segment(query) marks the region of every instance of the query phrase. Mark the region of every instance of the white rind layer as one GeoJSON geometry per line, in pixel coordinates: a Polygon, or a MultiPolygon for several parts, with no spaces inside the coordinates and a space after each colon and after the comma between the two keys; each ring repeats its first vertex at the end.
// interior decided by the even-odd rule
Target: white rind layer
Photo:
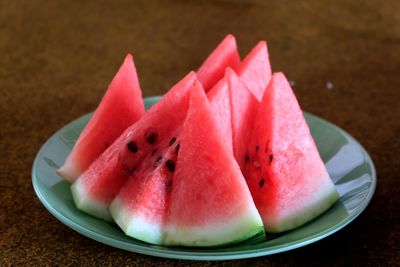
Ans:
{"type": "Polygon", "coordinates": [[[90,198],[84,185],[79,178],[72,184],[71,188],[72,196],[77,208],[89,214],[101,219],[112,222],[112,218],[109,213],[106,205],[91,198],[90,198]]]}
{"type": "Polygon", "coordinates": [[[165,234],[163,243],[164,245],[189,246],[216,246],[236,243],[247,239],[256,235],[264,232],[264,227],[260,216],[253,203],[252,205],[248,205],[248,210],[239,217],[230,219],[229,221],[222,221],[214,224],[196,227],[183,226],[170,224],[166,226],[165,234]]]}
{"type": "Polygon", "coordinates": [[[315,195],[309,202],[309,203],[299,208],[294,213],[292,212],[290,216],[281,215],[283,216],[278,216],[272,220],[272,218],[263,218],[264,225],[267,232],[273,233],[277,233],[287,231],[298,227],[310,221],[315,218],[321,214],[329,208],[339,199],[339,195],[336,190],[334,185],[331,180],[327,173],[326,176],[321,179],[327,181],[322,187],[321,185],[321,190],[317,190],[315,195]]]}
{"type": "Polygon", "coordinates": [[[113,201],[109,208],[112,217],[125,234],[129,236],[149,243],[156,244],[163,244],[163,236],[162,223],[158,224],[147,222],[142,216],[138,215],[133,212],[129,212],[126,208],[124,208],[123,204],[119,197],[116,197],[113,201]]]}
{"type": "Polygon", "coordinates": [[[109,208],[112,217],[126,235],[149,243],[163,245],[205,246],[215,246],[239,242],[264,232],[264,227],[260,216],[254,205],[244,214],[239,218],[233,219],[229,222],[222,222],[219,224],[210,225],[205,227],[187,227],[167,225],[163,225],[163,222],[158,224],[147,221],[144,217],[125,208],[120,198],[116,197],[113,201],[109,208]]]}

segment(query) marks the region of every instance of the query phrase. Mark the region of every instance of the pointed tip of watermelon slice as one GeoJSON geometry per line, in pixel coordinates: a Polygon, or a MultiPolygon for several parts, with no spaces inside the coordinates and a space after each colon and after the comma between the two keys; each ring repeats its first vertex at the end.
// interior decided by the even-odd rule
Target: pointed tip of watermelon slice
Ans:
{"type": "MultiPolygon", "coordinates": [[[[257,58],[261,57],[262,59],[269,58],[269,55],[267,41],[263,40],[261,40],[256,44],[246,56],[243,60],[244,65],[245,65],[256,58],[257,58]]],[[[241,66],[239,70],[239,72],[244,70],[245,69],[241,66]]]]}
{"type": "Polygon", "coordinates": [[[127,60],[132,61],[133,61],[133,55],[131,53],[127,53],[127,54],[124,61],[129,61],[127,60]]]}
{"type": "Polygon", "coordinates": [[[273,80],[282,82],[287,83],[291,88],[290,84],[287,79],[286,75],[281,71],[276,71],[278,72],[274,72],[271,78],[271,81],[273,78],[273,80]]]}
{"type": "Polygon", "coordinates": [[[230,89],[232,92],[232,88],[233,89],[241,91],[244,89],[247,94],[247,92],[250,94],[254,97],[255,97],[251,90],[249,90],[249,89],[245,83],[241,80],[237,73],[232,68],[228,67],[225,71],[225,78],[228,83],[230,89]]]}
{"type": "Polygon", "coordinates": [[[228,78],[230,78],[235,75],[236,75],[236,73],[231,67],[227,67],[225,70],[225,76],[223,77],[228,78]]]}
{"type": "Polygon", "coordinates": [[[206,92],[207,92],[223,77],[224,73],[226,67],[231,67],[235,69],[239,68],[240,62],[240,56],[237,47],[236,38],[232,34],[228,34],[209,55],[200,67],[197,72],[198,79],[202,84],[206,92]]]}
{"type": "Polygon", "coordinates": [[[224,40],[229,40],[230,42],[234,42],[236,45],[236,39],[234,35],[230,33],[228,34],[227,34],[224,40]]]}
{"type": "Polygon", "coordinates": [[[195,71],[191,70],[193,71],[191,71],[181,80],[185,79],[189,79],[198,80],[198,77],[195,71]]]}
{"type": "MultiPolygon", "coordinates": [[[[265,40],[261,40],[261,42],[260,40],[256,46],[257,48],[259,46],[265,48],[263,47],[267,48],[267,41],[265,40]]],[[[268,51],[267,52],[268,54],[268,51]]]]}
{"type": "Polygon", "coordinates": [[[75,164],[71,164],[71,162],[67,159],[63,166],[56,170],[56,173],[62,177],[67,181],[72,183],[73,182],[75,181],[77,177],[79,177],[82,172],[75,164]]]}
{"type": "Polygon", "coordinates": [[[238,69],[237,73],[241,80],[252,93],[256,96],[258,100],[261,100],[264,93],[266,87],[267,87],[272,75],[271,69],[271,65],[269,59],[269,55],[266,41],[259,41],[246,56],[238,69]]]}
{"type": "Polygon", "coordinates": [[[274,72],[271,77],[268,87],[265,91],[264,95],[263,96],[263,102],[265,97],[266,98],[275,97],[273,96],[278,97],[281,95],[293,95],[288,99],[292,99],[294,100],[292,104],[293,105],[298,109],[296,110],[301,110],[301,108],[299,104],[292,88],[288,80],[283,72],[274,72]],[[285,92],[285,94],[282,93],[285,92]]]}
{"type": "MultiPolygon", "coordinates": [[[[230,86],[231,87],[233,81],[237,82],[239,79],[238,75],[237,74],[232,68],[228,67],[227,67],[225,71],[225,76],[224,76],[226,80],[230,86]]],[[[241,84],[243,85],[242,82],[241,84]]]]}
{"type": "Polygon", "coordinates": [[[137,74],[136,71],[136,67],[134,61],[133,55],[131,53],[127,53],[127,54],[124,59],[123,62],[120,67],[114,78],[118,76],[121,72],[126,73],[124,72],[129,72],[133,74],[132,77],[133,79],[138,80],[137,74]]]}

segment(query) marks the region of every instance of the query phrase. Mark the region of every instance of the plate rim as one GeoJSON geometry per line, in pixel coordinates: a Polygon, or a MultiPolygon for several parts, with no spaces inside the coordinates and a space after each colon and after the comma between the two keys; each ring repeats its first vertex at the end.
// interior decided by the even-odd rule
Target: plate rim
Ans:
{"type": "MultiPolygon", "coordinates": [[[[102,243],[108,245],[121,249],[146,255],[175,259],[192,260],[229,260],[259,257],[283,252],[302,247],[320,240],[341,230],[355,219],[364,211],[371,201],[376,189],[377,179],[377,173],[372,158],[364,147],[352,136],[343,129],[324,119],[308,112],[303,111],[304,115],[313,118],[329,127],[334,128],[357,145],[362,150],[371,169],[371,185],[367,195],[361,203],[353,213],[338,223],[322,231],[298,240],[283,244],[264,248],[257,248],[240,251],[225,252],[181,251],[174,250],[168,251],[161,250],[156,247],[144,247],[140,245],[114,239],[100,234],[82,226],[59,211],[50,204],[39,188],[37,170],[38,163],[45,149],[55,137],[59,135],[63,129],[92,113],[88,113],[73,120],[59,129],[46,140],[37,153],[33,162],[31,174],[32,178],[32,183],[35,193],[44,207],[56,218],[71,229],[85,236],[102,243]]],[[[144,102],[152,102],[158,100],[161,96],[144,97],[144,102]]]]}

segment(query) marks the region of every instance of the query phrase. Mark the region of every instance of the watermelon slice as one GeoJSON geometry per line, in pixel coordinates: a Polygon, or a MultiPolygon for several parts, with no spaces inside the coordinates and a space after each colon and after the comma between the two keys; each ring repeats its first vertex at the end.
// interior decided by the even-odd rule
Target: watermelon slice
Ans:
{"type": "Polygon", "coordinates": [[[166,223],[163,243],[167,245],[202,246],[213,246],[238,242],[263,232],[264,228],[259,214],[255,206],[245,181],[239,167],[234,159],[231,150],[227,147],[223,138],[223,133],[218,126],[203,90],[194,90],[191,97],[190,106],[180,137],[180,150],[178,155],[169,204],[168,218],[166,223]]]}
{"type": "Polygon", "coordinates": [[[144,113],[144,108],[141,91],[132,55],[128,54],[119,70],[109,86],[107,91],[87,125],[80,135],[72,150],[68,156],[63,166],[57,172],[68,181],[72,182],[84,172],[89,167],[92,162],[100,156],[128,126],[136,122],[144,113]]]}
{"type": "Polygon", "coordinates": [[[261,101],[264,91],[268,84],[270,80],[271,76],[271,69],[268,52],[267,45],[266,41],[260,41],[243,60],[237,72],[242,81],[260,102],[261,101]]]}
{"type": "Polygon", "coordinates": [[[226,142],[228,147],[233,150],[232,138],[231,115],[231,105],[229,93],[228,85],[225,78],[223,78],[207,93],[207,97],[208,97],[212,112],[220,128],[224,133],[224,138],[226,142]]]}
{"type": "Polygon", "coordinates": [[[182,80],[178,83],[137,122],[128,128],[124,132],[74,183],[71,188],[75,203],[78,208],[94,216],[108,220],[112,220],[107,208],[122,186],[127,180],[137,169],[144,158],[150,154],[154,154],[163,149],[160,145],[165,140],[171,140],[174,136],[177,129],[182,125],[185,118],[189,103],[190,93],[196,78],[195,72],[191,72],[182,80]]]}
{"type": "Polygon", "coordinates": [[[206,93],[224,76],[224,72],[226,67],[230,67],[235,70],[237,70],[240,64],[240,57],[237,48],[236,40],[233,35],[229,34],[224,39],[207,58],[197,71],[197,75],[198,79],[202,84],[206,93]]]}
{"type": "Polygon", "coordinates": [[[254,200],[263,220],[267,232],[281,232],[295,228],[311,220],[329,208],[339,197],[322,161],[295,96],[288,82],[282,73],[277,73],[272,76],[271,81],[266,91],[256,117],[254,127],[248,149],[250,161],[246,163],[245,176],[254,200]]]}
{"type": "Polygon", "coordinates": [[[233,152],[236,160],[243,171],[245,162],[249,160],[247,153],[247,148],[251,130],[253,126],[254,117],[255,117],[259,103],[255,97],[242,83],[239,78],[231,68],[227,68],[225,78],[228,82],[229,88],[229,95],[231,103],[231,122],[233,145],[233,152]]]}
{"type": "Polygon", "coordinates": [[[219,128],[211,114],[211,110],[201,86],[198,82],[193,90],[189,112],[180,136],[168,149],[161,160],[150,160],[151,164],[144,167],[137,176],[133,175],[123,187],[110,206],[110,212],[117,223],[126,234],[143,241],[156,244],[202,246],[209,246],[237,242],[259,234],[263,234],[263,227],[261,219],[256,209],[242,175],[229,149],[223,139],[219,128]],[[193,140],[203,140],[200,142],[193,142],[193,140]]]}

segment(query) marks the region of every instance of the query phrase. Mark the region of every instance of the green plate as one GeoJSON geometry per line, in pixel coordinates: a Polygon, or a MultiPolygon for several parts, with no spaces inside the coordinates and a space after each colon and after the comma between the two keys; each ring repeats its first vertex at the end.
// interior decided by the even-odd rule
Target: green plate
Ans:
{"type": "MultiPolygon", "coordinates": [[[[341,129],[326,121],[308,113],[304,113],[321,155],[340,195],[340,201],[322,215],[300,228],[277,235],[268,235],[266,239],[251,242],[247,242],[227,247],[215,248],[167,247],[148,244],[127,236],[114,224],[103,221],[90,216],[78,210],[74,205],[70,191],[70,185],[57,175],[55,171],[63,163],[79,134],[89,119],[91,114],[86,115],[68,124],[53,135],[42,147],[35,158],[32,171],[32,180],[35,192],[42,203],[50,212],[64,224],[82,234],[93,239],[112,246],[134,252],[150,255],[170,258],[200,260],[222,260],[255,257],[277,253],[297,248],[319,240],[341,229],[357,217],[366,207],[372,198],[376,184],[376,174],[372,160],[364,148],[353,138],[341,129]]],[[[156,102],[160,97],[152,97],[145,100],[147,108],[156,102]]]]}

